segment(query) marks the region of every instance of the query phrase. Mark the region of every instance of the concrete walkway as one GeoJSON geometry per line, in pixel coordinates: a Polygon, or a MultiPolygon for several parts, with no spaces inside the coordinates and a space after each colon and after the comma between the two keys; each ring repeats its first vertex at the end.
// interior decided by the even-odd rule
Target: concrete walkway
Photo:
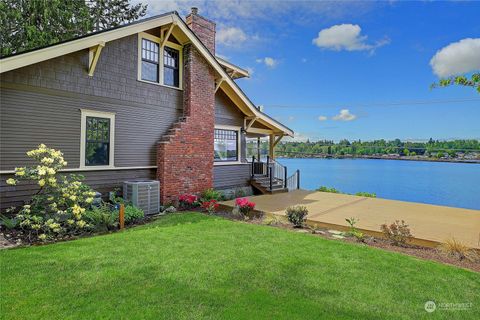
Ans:
{"type": "MultiPolygon", "coordinates": [[[[390,224],[396,220],[404,220],[410,227],[411,231],[415,238],[413,243],[430,246],[435,246],[448,239],[454,238],[473,248],[480,248],[480,210],[473,210],[424,204],[340,194],[300,190],[296,190],[291,192],[269,195],[251,196],[250,200],[256,203],[256,209],[268,214],[285,215],[285,210],[288,206],[297,205],[307,206],[309,213],[307,224],[342,230],[347,230],[348,225],[344,218],[354,217],[358,219],[357,227],[367,233],[374,235],[380,235],[380,225],[384,223],[390,224]]],[[[234,207],[234,200],[220,203],[225,206],[234,207]]]]}

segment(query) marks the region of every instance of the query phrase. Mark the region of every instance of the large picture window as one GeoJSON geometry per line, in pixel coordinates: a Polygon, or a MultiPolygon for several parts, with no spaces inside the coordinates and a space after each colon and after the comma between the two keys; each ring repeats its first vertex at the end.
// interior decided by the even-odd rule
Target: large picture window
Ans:
{"type": "Polygon", "coordinates": [[[238,131],[232,130],[219,129],[215,129],[214,136],[214,161],[219,162],[234,161],[238,161],[238,131]]]}
{"type": "Polygon", "coordinates": [[[113,167],[114,165],[113,159],[114,155],[114,140],[115,114],[112,113],[81,109],[82,116],[81,131],[81,156],[80,163],[81,167],[113,167]]]}

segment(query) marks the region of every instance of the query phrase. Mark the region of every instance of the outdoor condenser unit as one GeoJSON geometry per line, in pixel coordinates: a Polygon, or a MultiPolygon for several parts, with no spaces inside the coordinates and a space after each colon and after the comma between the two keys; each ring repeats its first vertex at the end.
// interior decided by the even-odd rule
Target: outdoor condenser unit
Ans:
{"type": "Polygon", "coordinates": [[[123,195],[125,200],[130,202],[134,205],[142,209],[146,215],[155,214],[159,213],[160,209],[160,185],[159,181],[153,180],[135,180],[133,181],[125,181],[123,184],[123,195]]]}

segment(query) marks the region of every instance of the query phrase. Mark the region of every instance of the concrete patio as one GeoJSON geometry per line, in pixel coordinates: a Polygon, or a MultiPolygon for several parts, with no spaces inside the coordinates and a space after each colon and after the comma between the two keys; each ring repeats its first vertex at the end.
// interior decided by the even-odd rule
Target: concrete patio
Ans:
{"type": "MultiPolygon", "coordinates": [[[[454,238],[464,243],[470,247],[480,249],[480,210],[473,210],[416,203],[339,194],[301,190],[297,190],[290,192],[271,195],[250,196],[251,201],[256,202],[256,210],[265,212],[266,214],[285,215],[285,210],[288,206],[297,205],[302,205],[307,207],[310,213],[306,224],[346,231],[349,227],[344,218],[354,217],[358,219],[357,227],[366,233],[376,236],[380,236],[380,225],[384,223],[389,224],[396,220],[405,220],[409,226],[414,236],[413,242],[420,245],[435,246],[448,239],[454,238]]],[[[220,203],[224,206],[233,208],[234,200],[220,203]]]]}

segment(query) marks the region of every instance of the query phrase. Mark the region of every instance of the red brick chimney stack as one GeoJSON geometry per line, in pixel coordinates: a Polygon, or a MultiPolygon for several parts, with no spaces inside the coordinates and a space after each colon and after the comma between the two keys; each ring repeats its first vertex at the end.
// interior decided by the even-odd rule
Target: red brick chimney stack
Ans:
{"type": "Polygon", "coordinates": [[[212,21],[205,18],[198,14],[198,8],[192,6],[191,12],[186,18],[186,22],[189,27],[209,50],[215,56],[215,42],[216,24],[212,21]]]}
{"type": "MultiPolygon", "coordinates": [[[[161,184],[160,189],[161,202],[164,204],[177,199],[180,194],[190,193],[199,194],[205,190],[213,187],[214,135],[215,114],[214,110],[215,98],[215,74],[214,70],[192,43],[184,45],[183,54],[184,67],[183,80],[183,118],[176,122],[158,144],[157,155],[157,177],[161,184]]],[[[192,7],[192,12],[187,18],[187,23],[190,28],[211,52],[215,54],[215,23],[208,20],[198,15],[198,9],[192,7]]]]}

